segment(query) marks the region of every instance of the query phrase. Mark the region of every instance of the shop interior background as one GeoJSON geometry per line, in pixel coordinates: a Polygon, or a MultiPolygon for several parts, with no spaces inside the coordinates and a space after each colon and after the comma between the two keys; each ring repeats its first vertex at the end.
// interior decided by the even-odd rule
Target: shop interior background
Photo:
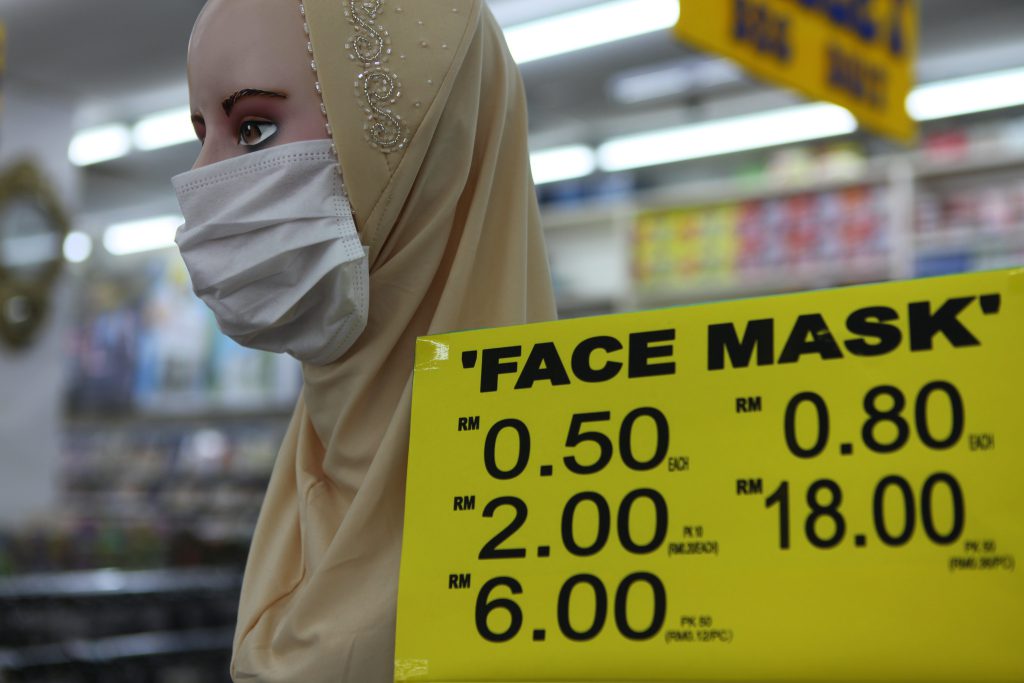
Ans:
{"type": "MultiPolygon", "coordinates": [[[[211,315],[193,295],[171,238],[181,219],[168,178],[190,167],[198,152],[188,119],[184,74],[186,38],[203,0],[0,0],[0,17],[7,29],[0,156],[4,168],[28,157],[42,170],[69,219],[71,234],[63,244],[67,262],[41,330],[26,350],[0,346],[0,680],[223,681],[241,569],[269,471],[300,384],[297,365],[287,359],[244,350],[218,333],[211,315]]],[[[625,147],[637,158],[613,161],[609,145],[642,133],[740,118],[805,102],[788,91],[752,79],[727,61],[683,46],[666,29],[534,60],[526,51],[570,44],[561,33],[545,39],[515,36],[529,22],[603,4],[597,0],[490,0],[522,66],[531,112],[531,145],[560,314],[569,317],[1024,264],[1024,3],[1017,0],[921,0],[920,85],[950,82],[975,89],[911,111],[922,121],[919,142],[904,148],[859,130],[793,144],[645,165],[640,141],[625,147]],[[999,80],[963,81],[999,73],[999,80]]],[[[673,23],[675,0],[636,0],[627,21],[673,23]]],[[[0,244],[4,259],[19,259],[17,239],[0,244]]]]}

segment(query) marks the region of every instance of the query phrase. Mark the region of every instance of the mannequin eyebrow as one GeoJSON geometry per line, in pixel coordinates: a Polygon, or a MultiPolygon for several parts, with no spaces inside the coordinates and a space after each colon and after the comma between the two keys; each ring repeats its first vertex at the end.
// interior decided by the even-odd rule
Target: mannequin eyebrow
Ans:
{"type": "Polygon", "coordinates": [[[245,98],[254,96],[267,97],[286,99],[287,95],[283,93],[256,89],[243,89],[234,93],[224,100],[222,104],[226,115],[230,115],[235,104],[240,100],[245,98]]]}

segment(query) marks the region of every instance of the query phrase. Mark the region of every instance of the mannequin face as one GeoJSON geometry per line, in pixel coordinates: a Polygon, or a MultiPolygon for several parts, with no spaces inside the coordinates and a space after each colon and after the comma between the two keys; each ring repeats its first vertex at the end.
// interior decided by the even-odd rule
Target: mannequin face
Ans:
{"type": "Polygon", "coordinates": [[[293,0],[209,0],[196,22],[188,49],[188,77],[193,123],[203,147],[193,169],[252,152],[287,143],[327,138],[325,121],[315,89],[315,75],[311,69],[298,4],[293,0]]]}

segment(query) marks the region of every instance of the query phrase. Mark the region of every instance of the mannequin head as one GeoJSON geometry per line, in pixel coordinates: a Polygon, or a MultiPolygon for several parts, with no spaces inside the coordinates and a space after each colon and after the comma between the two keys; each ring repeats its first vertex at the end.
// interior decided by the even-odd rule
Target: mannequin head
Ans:
{"type": "Polygon", "coordinates": [[[298,4],[293,0],[209,0],[196,22],[188,48],[188,81],[193,123],[203,147],[194,169],[261,149],[288,143],[327,138],[325,119],[320,109],[320,99],[315,90],[315,75],[310,67],[298,4]]]}

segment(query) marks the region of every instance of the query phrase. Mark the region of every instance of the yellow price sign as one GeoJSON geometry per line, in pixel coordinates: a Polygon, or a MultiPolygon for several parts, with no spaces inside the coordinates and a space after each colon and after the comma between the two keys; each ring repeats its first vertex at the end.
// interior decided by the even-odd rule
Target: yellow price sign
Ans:
{"type": "Polygon", "coordinates": [[[913,281],[421,338],[417,347],[396,652],[396,681],[1024,681],[1024,576],[1015,563],[1024,557],[1024,435],[1020,396],[1024,380],[1024,269],[913,281]]]}
{"type": "Polygon", "coordinates": [[[913,86],[918,30],[916,0],[680,0],[680,18],[675,33],[681,40],[735,60],[763,79],[797,89],[811,98],[833,102],[850,109],[865,126],[903,142],[915,136],[916,125],[906,111],[905,100],[913,86]]]}

